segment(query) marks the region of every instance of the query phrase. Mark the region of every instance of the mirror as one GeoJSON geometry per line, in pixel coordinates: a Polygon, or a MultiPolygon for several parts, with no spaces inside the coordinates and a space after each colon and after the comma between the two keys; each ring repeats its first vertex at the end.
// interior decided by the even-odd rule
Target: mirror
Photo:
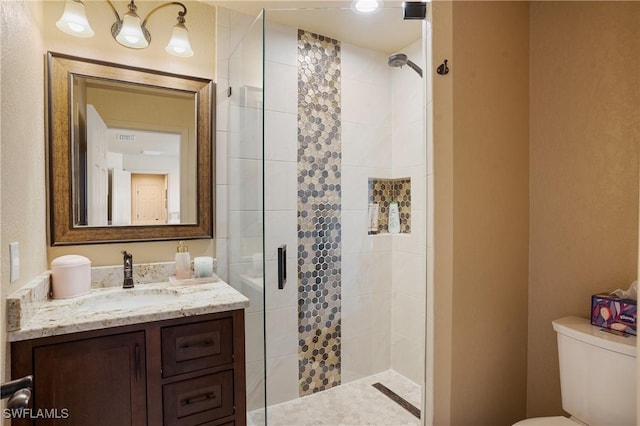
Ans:
{"type": "Polygon", "coordinates": [[[50,236],[52,245],[77,244],[104,242],[208,238],[213,236],[211,110],[212,80],[175,75],[68,56],[49,52],[48,56],[49,170],[50,236]]]}

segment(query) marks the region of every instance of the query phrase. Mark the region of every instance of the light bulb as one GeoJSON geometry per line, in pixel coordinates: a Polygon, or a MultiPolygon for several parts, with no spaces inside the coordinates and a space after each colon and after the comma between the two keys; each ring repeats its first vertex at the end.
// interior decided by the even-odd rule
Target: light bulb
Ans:
{"type": "Polygon", "coordinates": [[[66,33],[74,36],[86,38],[95,35],[86,17],[84,5],[80,0],[67,0],[65,3],[65,8],[63,14],[60,19],[56,22],[56,26],[62,31],[66,33]]]}
{"type": "Polygon", "coordinates": [[[116,37],[116,40],[122,45],[126,47],[138,49],[146,48],[149,44],[144,35],[141,25],[141,21],[138,15],[133,10],[124,15],[120,31],[116,37]]]}
{"type": "Polygon", "coordinates": [[[172,36],[168,44],[165,49],[168,53],[172,55],[182,57],[188,57],[193,56],[194,53],[191,48],[188,37],[188,31],[183,23],[180,22],[173,27],[172,36]]]}

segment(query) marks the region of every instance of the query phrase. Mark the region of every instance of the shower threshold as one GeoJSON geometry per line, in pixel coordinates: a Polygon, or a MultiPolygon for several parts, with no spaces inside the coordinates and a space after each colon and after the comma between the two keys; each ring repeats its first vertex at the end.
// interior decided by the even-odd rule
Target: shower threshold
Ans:
{"type": "MultiPolygon", "coordinates": [[[[378,425],[382,426],[401,425],[421,425],[422,421],[406,408],[373,385],[379,382],[406,402],[415,407],[421,407],[421,387],[393,370],[387,371],[344,384],[328,390],[294,400],[268,407],[268,426],[309,426],[324,425],[328,426],[345,425],[378,425]]],[[[248,412],[248,426],[254,426],[264,425],[264,409],[248,412]]]]}

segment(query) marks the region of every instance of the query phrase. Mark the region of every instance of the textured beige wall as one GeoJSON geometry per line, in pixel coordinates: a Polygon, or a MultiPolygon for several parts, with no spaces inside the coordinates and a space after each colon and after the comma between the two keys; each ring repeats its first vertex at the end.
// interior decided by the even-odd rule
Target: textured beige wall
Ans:
{"type": "Polygon", "coordinates": [[[1,1],[0,6],[0,56],[1,108],[0,119],[1,125],[0,164],[0,236],[1,258],[0,283],[0,382],[9,378],[9,361],[5,327],[5,296],[27,282],[46,268],[46,195],[44,181],[45,170],[44,133],[44,105],[43,98],[44,60],[42,54],[42,43],[39,25],[42,19],[42,9],[39,3],[24,1],[1,1]],[[9,256],[9,246],[10,242],[20,242],[20,279],[10,285],[9,256]]]}
{"type": "Polygon", "coordinates": [[[434,4],[434,14],[440,10],[446,21],[447,8],[451,9],[451,41],[446,37],[447,24],[434,15],[435,63],[450,58],[451,75],[434,77],[435,138],[435,235],[436,313],[435,424],[470,425],[509,425],[526,416],[526,368],[528,227],[528,4],[520,2],[453,2],[453,4],[434,4]],[[449,391],[449,395],[439,395],[441,388],[449,391]]]}
{"type": "Polygon", "coordinates": [[[525,416],[526,396],[526,366],[528,235],[528,5],[522,2],[453,2],[453,43],[456,72],[453,85],[454,135],[454,191],[453,344],[452,399],[455,409],[452,413],[451,425],[509,425],[525,416]]]}
{"type": "Polygon", "coordinates": [[[638,148],[640,141],[640,2],[534,2],[530,9],[530,114],[530,165],[531,173],[529,311],[527,415],[532,416],[562,414],[560,395],[556,341],[551,325],[552,320],[567,315],[589,316],[591,294],[629,285],[637,274],[638,226],[638,148]]]}
{"type": "MultiPolygon", "coordinates": [[[[448,76],[433,75],[433,138],[434,224],[433,228],[434,234],[434,303],[434,318],[433,425],[449,425],[451,417],[452,326],[453,224],[453,84],[456,68],[452,68],[448,76]]],[[[433,63],[435,67],[445,58],[454,64],[452,29],[453,10],[452,2],[432,2],[432,35],[433,63]]]]}

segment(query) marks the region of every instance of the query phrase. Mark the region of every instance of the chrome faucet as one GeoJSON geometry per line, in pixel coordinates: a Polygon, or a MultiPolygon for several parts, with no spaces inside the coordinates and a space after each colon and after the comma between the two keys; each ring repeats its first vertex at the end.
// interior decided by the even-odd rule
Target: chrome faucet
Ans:
{"type": "Polygon", "coordinates": [[[124,275],[123,288],[127,289],[134,287],[134,282],[132,277],[133,273],[133,267],[132,254],[125,251],[121,251],[124,257],[123,259],[124,267],[124,275]]]}

